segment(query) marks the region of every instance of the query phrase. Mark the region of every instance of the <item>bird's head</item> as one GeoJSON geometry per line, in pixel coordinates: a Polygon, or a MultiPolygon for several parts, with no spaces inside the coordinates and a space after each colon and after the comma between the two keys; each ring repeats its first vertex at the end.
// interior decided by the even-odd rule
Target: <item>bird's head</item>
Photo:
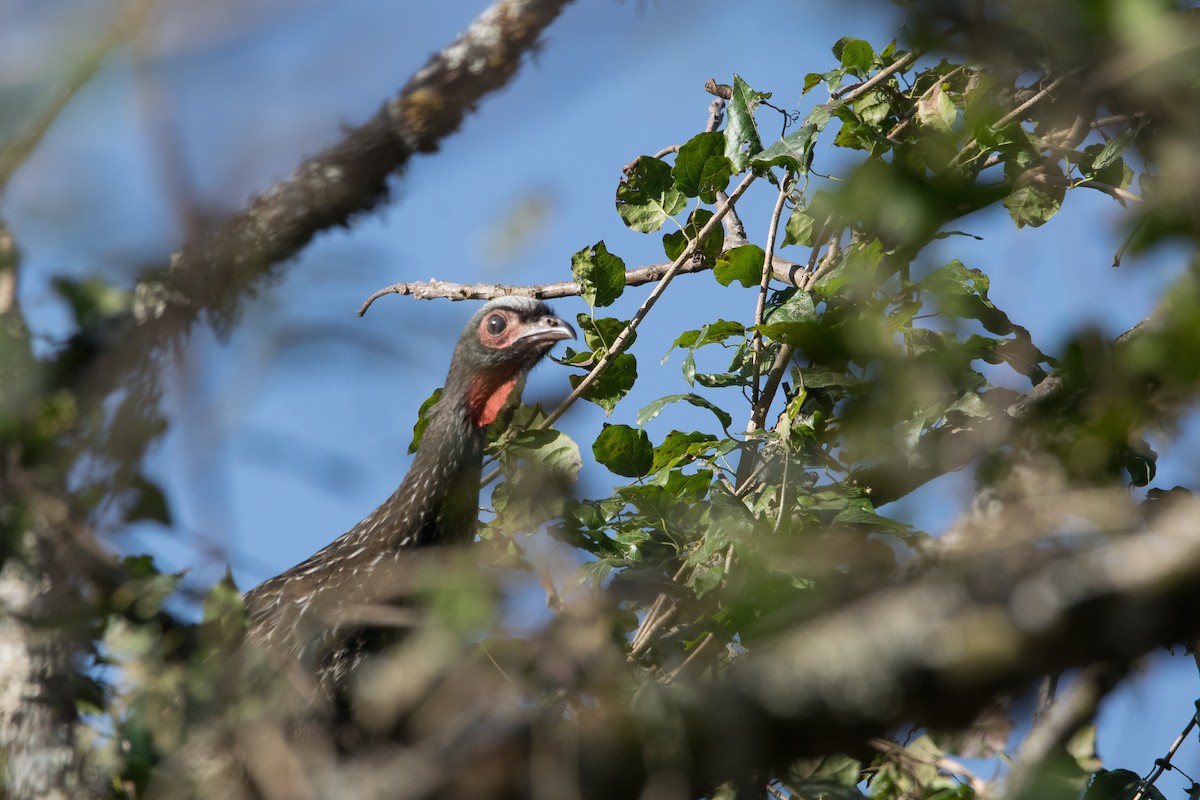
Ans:
{"type": "Polygon", "coordinates": [[[519,380],[560,340],[577,338],[574,329],[555,315],[542,301],[526,297],[506,296],[490,301],[474,314],[458,340],[446,385],[446,392],[460,392],[468,406],[473,423],[478,427],[486,426],[494,420],[519,380]]]}

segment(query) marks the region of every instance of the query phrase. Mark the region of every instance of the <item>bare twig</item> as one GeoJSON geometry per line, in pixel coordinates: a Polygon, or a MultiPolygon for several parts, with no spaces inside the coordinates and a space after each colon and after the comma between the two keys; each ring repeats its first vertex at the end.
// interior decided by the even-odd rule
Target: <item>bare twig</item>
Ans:
{"type": "MultiPolygon", "coordinates": [[[[1028,99],[1019,105],[991,126],[994,130],[999,130],[1020,119],[1031,109],[1052,95],[1070,76],[1060,76],[1035,93],[1028,99]]],[[[950,162],[951,166],[959,165],[971,150],[979,145],[977,137],[969,141],[950,162]]]]}
{"type": "Polygon", "coordinates": [[[898,59],[887,67],[881,70],[869,79],[863,82],[832,93],[833,99],[846,103],[852,102],[875,88],[896,73],[905,69],[919,58],[922,53],[915,51],[911,51],[898,59]]]}
{"type": "Polygon", "coordinates": [[[724,114],[725,100],[717,96],[712,102],[709,107],[709,118],[706,127],[706,132],[714,132],[718,130],[723,120],[724,114]]]}
{"type": "Polygon", "coordinates": [[[706,665],[707,660],[719,643],[717,637],[710,631],[704,638],[693,650],[679,667],[672,671],[666,678],[664,682],[669,683],[698,673],[706,665]]]}
{"type": "Polygon", "coordinates": [[[960,65],[930,85],[917,99],[913,104],[908,114],[888,133],[886,138],[890,141],[894,141],[899,134],[903,132],[916,116],[916,112],[921,102],[925,101],[934,91],[966,69],[966,65],[960,65]]]}
{"type": "Polygon", "coordinates": [[[486,95],[503,87],[517,73],[522,55],[535,47],[543,31],[560,13],[569,0],[495,0],[456,41],[437,54],[365,123],[348,131],[339,142],[302,162],[290,177],[254,198],[246,208],[184,247],[168,269],[146,276],[138,292],[151,298],[139,320],[114,342],[112,349],[136,365],[147,360],[148,353],[186,331],[203,312],[220,328],[231,323],[246,288],[274,271],[275,266],[297,254],[319,231],[347,224],[352,216],[375,208],[387,196],[388,180],[417,153],[436,152],[442,139],[453,132],[486,95]]]}
{"type": "Polygon", "coordinates": [[[811,291],[818,281],[838,266],[840,262],[839,257],[841,251],[840,232],[830,237],[825,257],[822,259],[819,267],[809,272],[801,286],[805,291],[811,291]]]}
{"type": "Polygon", "coordinates": [[[680,255],[667,270],[638,310],[615,339],[609,349],[592,370],[584,376],[567,398],[544,419],[539,427],[548,427],[576,402],[628,345],[637,327],[655,304],[684,263],[690,260],[703,240],[721,221],[754,180],[756,176],[751,171],[738,185],[725,203],[718,206],[712,218],[705,224],[680,255]]]}
{"type": "MultiPolygon", "coordinates": [[[[677,144],[666,147],[655,153],[651,157],[656,159],[660,159],[668,155],[678,152],[681,146],[677,144]]],[[[626,175],[631,175],[638,160],[643,156],[639,156],[632,161],[626,164],[622,168],[622,173],[626,175]]]]}
{"type": "Polygon", "coordinates": [[[755,330],[751,339],[752,363],[753,374],[751,387],[752,393],[752,404],[757,408],[760,392],[759,383],[763,345],[762,333],[756,328],[763,323],[770,281],[773,276],[773,261],[777,231],[783,208],[791,188],[790,173],[781,182],[770,220],[767,235],[766,249],[757,299],[754,320],[755,330]]]}
{"type": "MultiPolygon", "coordinates": [[[[629,655],[631,659],[641,655],[649,645],[652,638],[674,615],[677,611],[677,606],[666,593],[660,593],[653,603],[631,641],[629,655]]],[[[672,580],[679,581],[689,568],[686,561],[675,573],[672,580]]]]}
{"type": "Polygon", "coordinates": [[[1157,759],[1153,769],[1142,782],[1130,800],[1142,800],[1146,795],[1147,789],[1154,784],[1163,773],[1174,766],[1171,761],[1179,748],[1200,721],[1200,702],[1198,702],[1196,710],[1180,734],[1168,750],[1164,758],[1157,759]]]}
{"type": "MultiPolygon", "coordinates": [[[[374,292],[361,306],[357,314],[363,315],[376,300],[388,294],[407,295],[421,300],[444,299],[455,301],[466,300],[487,300],[506,295],[515,295],[549,299],[579,296],[582,290],[579,283],[568,281],[528,286],[493,283],[464,284],[433,279],[426,281],[397,283],[374,292]]],[[[626,270],[625,280],[626,286],[639,286],[659,280],[671,269],[672,263],[663,262],[626,270]]],[[[803,266],[785,259],[775,258],[773,264],[775,279],[795,286],[803,266]]],[[[700,272],[711,269],[711,265],[699,262],[686,262],[674,271],[676,275],[700,272]]]]}
{"type": "Polygon", "coordinates": [[[728,101],[732,96],[732,87],[725,84],[717,84],[715,78],[710,78],[705,85],[705,91],[715,96],[720,99],[728,101]]]}

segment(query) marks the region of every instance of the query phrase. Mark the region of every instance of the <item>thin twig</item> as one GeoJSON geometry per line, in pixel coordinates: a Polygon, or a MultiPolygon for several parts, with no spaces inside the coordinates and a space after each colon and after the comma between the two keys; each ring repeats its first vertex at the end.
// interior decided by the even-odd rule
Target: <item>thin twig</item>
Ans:
{"type": "Polygon", "coordinates": [[[906,68],[918,59],[922,53],[915,51],[911,51],[898,59],[887,67],[881,70],[869,79],[863,82],[832,93],[832,99],[847,103],[852,102],[873,89],[896,73],[906,68]]]}
{"type": "Polygon", "coordinates": [[[967,68],[966,65],[960,65],[937,80],[918,97],[909,113],[885,136],[889,141],[893,141],[912,121],[915,117],[920,103],[926,100],[932,93],[936,89],[967,68]]]}
{"type": "Polygon", "coordinates": [[[1130,800],[1143,800],[1150,786],[1152,786],[1165,771],[1174,767],[1171,762],[1177,751],[1200,720],[1200,701],[1198,701],[1196,709],[1187,724],[1168,750],[1164,758],[1156,759],[1155,766],[1148,776],[1140,782],[1139,787],[1130,800]]]}
{"type": "Polygon", "coordinates": [[[809,273],[801,288],[810,292],[818,281],[838,266],[841,249],[840,232],[829,238],[826,254],[819,267],[809,273]]]}
{"type": "Polygon", "coordinates": [[[759,399],[759,383],[763,342],[762,334],[757,328],[763,324],[770,281],[773,276],[772,266],[778,227],[785,201],[790,193],[791,182],[789,173],[780,183],[777,199],[771,215],[767,236],[766,249],[757,298],[754,320],[755,330],[751,339],[752,365],[753,374],[751,387],[752,393],[752,404],[757,406],[759,399]]]}
{"type": "MultiPolygon", "coordinates": [[[[378,290],[365,300],[358,313],[361,317],[377,299],[390,294],[405,295],[424,300],[443,299],[454,301],[471,300],[488,300],[507,295],[515,295],[547,299],[578,296],[583,292],[579,283],[570,281],[533,285],[512,285],[496,283],[482,283],[466,284],[432,279],[428,281],[401,282],[378,290]]],[[[630,269],[625,272],[626,286],[639,286],[659,280],[672,268],[672,263],[663,262],[630,269]]],[[[795,286],[804,266],[782,258],[774,258],[773,265],[775,279],[795,286]]],[[[687,262],[674,271],[676,275],[708,271],[712,265],[700,262],[687,262]]]]}
{"type": "MultiPolygon", "coordinates": [[[[666,593],[660,593],[656,598],[649,611],[631,640],[630,653],[631,658],[638,656],[648,647],[650,638],[672,617],[677,610],[677,606],[666,593]],[[668,603],[672,604],[665,611],[661,608],[668,603]]],[[[686,560],[672,577],[672,582],[678,582],[689,568],[686,560]]]]}
{"type": "Polygon", "coordinates": [[[726,202],[718,207],[713,216],[701,229],[662,277],[595,367],[583,377],[573,390],[537,427],[545,428],[551,425],[578,400],[627,346],[638,326],[658,300],[685,262],[690,261],[703,240],[714,229],[755,179],[755,174],[751,171],[739,184],[726,202]]]}
{"type": "Polygon", "coordinates": [[[686,675],[694,672],[703,667],[702,661],[719,641],[711,631],[692,651],[680,666],[667,675],[664,682],[668,683],[673,682],[686,675]]]}
{"type": "MultiPolygon", "coordinates": [[[[1001,130],[1013,122],[1021,118],[1030,110],[1048,97],[1061,86],[1069,76],[1060,76],[1034,94],[1027,100],[1019,105],[990,127],[995,130],[1001,130]]],[[[970,150],[979,144],[978,138],[974,138],[959,151],[949,164],[953,166],[960,165],[963,159],[970,150]]]]}

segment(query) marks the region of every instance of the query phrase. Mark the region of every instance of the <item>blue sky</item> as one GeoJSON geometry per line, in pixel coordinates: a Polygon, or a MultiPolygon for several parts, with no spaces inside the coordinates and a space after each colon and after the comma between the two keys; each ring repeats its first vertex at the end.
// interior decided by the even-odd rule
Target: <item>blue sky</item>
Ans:
{"type": "MultiPolygon", "coordinates": [[[[200,330],[173,376],[167,406],[175,425],[152,457],[151,469],[170,494],[176,530],[143,529],[116,544],[129,551],[153,550],[171,568],[188,568],[195,585],[211,585],[230,561],[243,588],[292,565],[352,525],[390,493],[408,466],[406,451],[417,406],[443,378],[451,347],[474,306],[385,296],[362,320],[354,314],[367,294],[394,281],[428,279],[538,283],[566,279],[572,253],[601,239],[631,266],[663,260],[658,238],[628,231],[612,209],[621,165],[702,131],[711,98],[701,88],[710,76],[727,83],[735,71],[782,107],[805,109],[828,98],[818,90],[801,98],[804,75],[834,66],[829,47],[843,35],[885,45],[902,19],[895,4],[760,0],[739,4],[702,0],[627,0],[570,4],[511,86],[486,100],[436,155],[418,158],[396,186],[393,202],[350,228],[324,234],[291,265],[280,283],[246,306],[242,325],[226,342],[200,330]]],[[[234,209],[339,135],[340,125],[360,123],[486,6],[487,2],[396,3],[383,0],[163,3],[141,46],[119,51],[71,105],[11,185],[0,209],[25,253],[22,298],[38,329],[51,337],[63,329],[64,313],[48,288],[49,276],[101,274],[127,284],[140,266],[161,263],[183,240],[177,204],[169,187],[171,141],[184,165],[182,191],[192,202],[215,211],[234,209]]],[[[1002,209],[972,216],[958,225],[983,241],[955,237],[929,250],[929,264],[955,257],[990,274],[993,300],[1052,354],[1070,331],[1087,323],[1115,335],[1143,318],[1185,260],[1180,253],[1160,252],[1109,267],[1122,238],[1118,207],[1099,193],[1072,192],[1059,218],[1041,230],[1016,230],[1002,209]]],[[[115,4],[101,0],[26,1],[7,5],[0,35],[0,131],[11,131],[106,25],[115,4]]],[[[1198,690],[1191,659],[1159,657],[1152,670],[1105,704],[1102,744],[1111,764],[1145,772],[1183,726],[1198,690]]],[[[658,366],[676,331],[719,317],[749,318],[754,297],[720,294],[731,307],[715,309],[710,275],[680,277],[638,335],[639,386],[611,419],[631,424],[636,410],[661,395],[682,391],[678,357],[658,366]]],[[[954,490],[970,486],[970,475],[954,474],[888,510],[935,532],[958,514],[954,490]]],[[[1189,446],[1164,452],[1157,485],[1193,484],[1198,463],[1189,446]]],[[[566,394],[565,372],[544,366],[533,374],[525,398],[549,403],[566,394]]],[[[598,408],[579,403],[559,427],[587,443],[605,418],[598,408]]],[[[740,209],[753,241],[763,241],[772,193],[752,193],[740,209]]],[[[603,493],[608,475],[592,466],[583,475],[582,494],[603,493]]],[[[648,290],[631,288],[610,314],[629,316],[648,290]]],[[[569,319],[587,306],[569,297],[554,304],[569,319]]],[[[699,414],[669,420],[675,428],[710,424],[699,414]]],[[[831,172],[839,156],[821,150],[815,167],[831,172]]],[[[668,419],[650,424],[651,439],[661,439],[668,419]]],[[[765,108],[758,116],[765,132],[776,125],[765,108]]],[[[1200,769],[1195,753],[1185,751],[1182,764],[1200,769]]]]}

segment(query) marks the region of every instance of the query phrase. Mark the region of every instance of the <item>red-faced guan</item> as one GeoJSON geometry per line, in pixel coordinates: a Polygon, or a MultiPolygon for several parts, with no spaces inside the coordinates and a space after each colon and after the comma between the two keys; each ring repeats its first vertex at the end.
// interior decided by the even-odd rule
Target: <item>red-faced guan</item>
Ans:
{"type": "Polygon", "coordinates": [[[394,493],[362,521],[308,559],[249,591],[244,597],[250,620],[249,638],[272,651],[303,660],[319,672],[321,685],[332,694],[340,694],[347,674],[373,646],[373,633],[356,618],[354,611],[389,599],[381,586],[418,547],[469,543],[475,538],[482,461],[487,429],[525,374],[544,357],[557,341],[575,337],[575,331],[539,300],[508,295],[485,304],[471,319],[456,344],[441,398],[428,413],[428,423],[409,471],[394,493]]]}

